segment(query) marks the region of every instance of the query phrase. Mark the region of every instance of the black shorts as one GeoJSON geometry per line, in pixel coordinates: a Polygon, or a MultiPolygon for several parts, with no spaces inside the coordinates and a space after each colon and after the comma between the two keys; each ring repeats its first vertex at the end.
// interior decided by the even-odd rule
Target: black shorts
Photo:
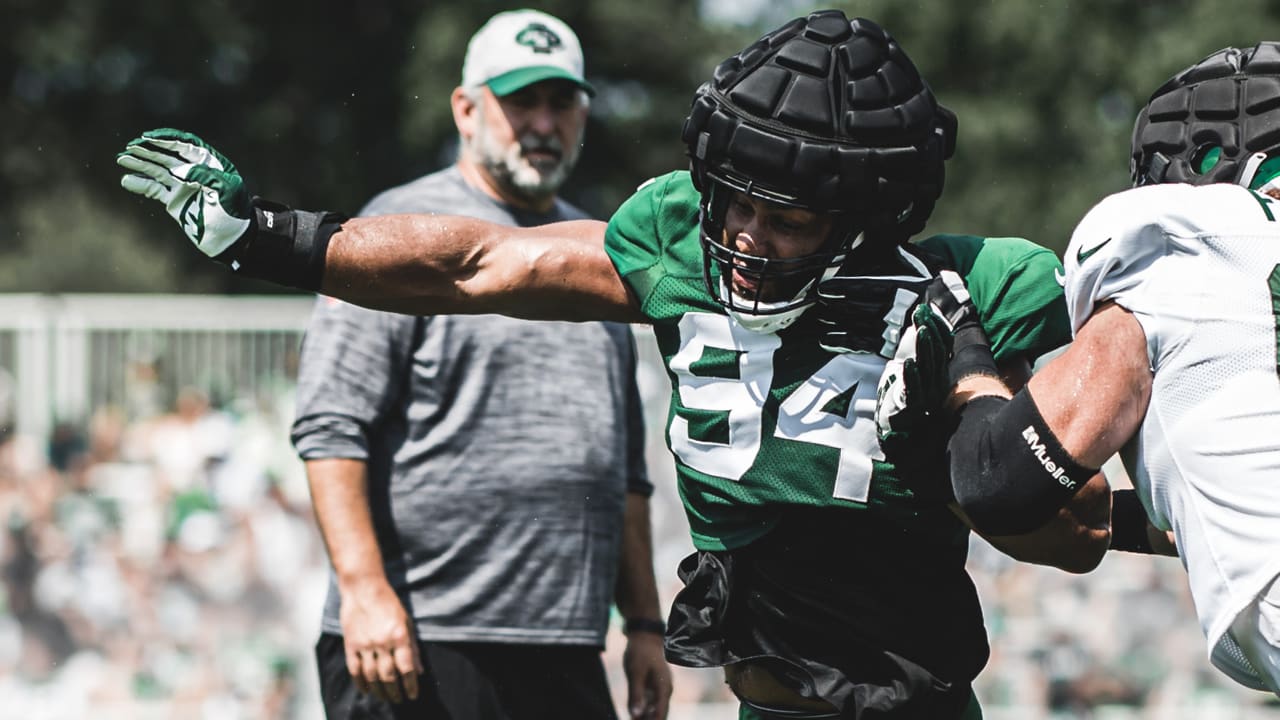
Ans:
{"type": "Polygon", "coordinates": [[[322,698],[327,720],[559,720],[563,718],[581,718],[585,720],[617,720],[598,648],[583,646],[550,646],[485,643],[445,643],[419,640],[418,644],[424,668],[418,698],[393,705],[357,691],[346,666],[343,637],[322,633],[316,648],[322,698]]]}
{"type": "Polygon", "coordinates": [[[933,720],[961,717],[971,696],[971,682],[986,661],[989,652],[976,592],[963,567],[964,549],[938,547],[934,541],[917,544],[861,513],[805,510],[750,545],[733,551],[695,553],[681,562],[680,577],[686,584],[673,603],[665,645],[669,662],[690,667],[714,667],[748,661],[768,668],[777,679],[806,697],[820,698],[839,708],[843,718],[926,718],[933,720]]]}

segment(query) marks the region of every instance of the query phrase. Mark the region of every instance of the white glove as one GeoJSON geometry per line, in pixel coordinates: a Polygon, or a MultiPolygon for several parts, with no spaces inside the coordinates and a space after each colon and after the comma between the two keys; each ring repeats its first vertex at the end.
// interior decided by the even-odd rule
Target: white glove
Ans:
{"type": "Polygon", "coordinates": [[[238,242],[250,228],[253,210],[243,179],[229,160],[194,134],[166,128],[148,131],[132,141],[116,159],[117,164],[129,172],[121,178],[121,186],[130,192],[161,202],[170,216],[176,220],[188,238],[208,257],[218,257],[238,242]]]}

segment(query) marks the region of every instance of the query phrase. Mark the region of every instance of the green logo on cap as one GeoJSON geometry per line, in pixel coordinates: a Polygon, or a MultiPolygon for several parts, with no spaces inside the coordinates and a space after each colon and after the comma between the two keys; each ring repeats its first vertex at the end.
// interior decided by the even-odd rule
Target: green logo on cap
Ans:
{"type": "Polygon", "coordinates": [[[517,34],[515,39],[518,44],[527,46],[537,53],[550,53],[563,44],[559,36],[542,23],[531,23],[517,34]]]}

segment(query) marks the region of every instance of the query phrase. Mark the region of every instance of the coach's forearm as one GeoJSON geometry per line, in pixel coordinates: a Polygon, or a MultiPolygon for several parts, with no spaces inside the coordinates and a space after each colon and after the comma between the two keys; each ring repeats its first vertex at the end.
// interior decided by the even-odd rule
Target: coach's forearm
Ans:
{"type": "Polygon", "coordinates": [[[626,620],[643,619],[663,620],[663,615],[659,603],[653,566],[649,497],[636,493],[627,493],[622,538],[622,545],[615,598],[620,613],[626,620]]]}
{"type": "Polygon", "coordinates": [[[383,559],[374,531],[367,490],[367,464],[361,460],[333,458],[306,461],[305,465],[316,519],[341,591],[375,582],[386,582],[383,559]]]}

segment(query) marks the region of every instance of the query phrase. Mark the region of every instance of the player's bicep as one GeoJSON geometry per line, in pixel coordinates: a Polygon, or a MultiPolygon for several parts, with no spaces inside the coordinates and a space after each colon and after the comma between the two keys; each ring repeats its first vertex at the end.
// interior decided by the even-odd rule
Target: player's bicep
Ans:
{"type": "Polygon", "coordinates": [[[1099,467],[1116,452],[1136,431],[1145,413],[1150,394],[1152,377],[1147,356],[1145,335],[1141,326],[1131,313],[1111,302],[1096,309],[1080,329],[1073,342],[1064,353],[1047,364],[1029,381],[1029,390],[1041,415],[1064,449],[1076,462],[1089,467],[1099,467]]]}

